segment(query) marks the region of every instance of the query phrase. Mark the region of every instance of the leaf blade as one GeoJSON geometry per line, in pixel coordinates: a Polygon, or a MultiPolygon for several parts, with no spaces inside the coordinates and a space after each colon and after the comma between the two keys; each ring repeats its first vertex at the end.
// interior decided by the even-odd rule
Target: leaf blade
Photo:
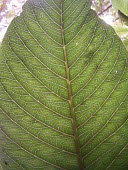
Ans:
{"type": "MultiPolygon", "coordinates": [[[[82,1],[80,5],[78,1],[31,1],[29,0],[24,7],[24,11],[21,16],[13,21],[3,42],[2,47],[2,93],[3,95],[1,104],[3,113],[2,116],[2,130],[5,135],[6,147],[3,151],[14,160],[14,163],[8,163],[9,168],[15,169],[19,166],[23,169],[82,169],[86,167],[89,169],[105,169],[118,166],[113,163],[117,160],[114,156],[118,157],[125,146],[127,141],[126,128],[126,116],[127,82],[127,68],[126,64],[127,58],[127,53],[113,30],[98,19],[94,11],[90,10],[91,1],[82,1]],[[113,148],[115,154],[110,154],[113,148]],[[123,133],[123,137],[119,134],[123,133]]],[[[127,164],[124,162],[124,168],[127,164]]]]}

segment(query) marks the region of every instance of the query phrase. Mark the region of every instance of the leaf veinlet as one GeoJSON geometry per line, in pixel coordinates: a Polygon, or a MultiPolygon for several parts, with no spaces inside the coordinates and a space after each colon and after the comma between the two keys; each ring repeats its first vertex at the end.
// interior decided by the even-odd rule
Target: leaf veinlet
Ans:
{"type": "Polygon", "coordinates": [[[76,149],[76,150],[78,161],[79,166],[80,170],[83,170],[84,168],[81,155],[81,151],[79,141],[78,131],[76,123],[76,118],[73,105],[72,91],[71,89],[70,74],[68,65],[68,61],[66,51],[65,41],[64,32],[63,11],[63,0],[60,0],[60,9],[61,13],[60,18],[61,16],[60,20],[61,24],[61,29],[62,41],[62,45],[64,57],[65,62],[66,76],[68,90],[69,100],[70,109],[71,119],[72,126],[74,134],[74,138],[76,149]]]}

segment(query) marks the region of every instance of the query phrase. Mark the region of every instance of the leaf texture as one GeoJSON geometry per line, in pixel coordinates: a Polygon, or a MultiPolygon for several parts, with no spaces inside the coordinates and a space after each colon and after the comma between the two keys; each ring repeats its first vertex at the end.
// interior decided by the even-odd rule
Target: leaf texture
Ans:
{"type": "Polygon", "coordinates": [[[91,0],[28,0],[24,6],[22,14],[13,20],[7,32],[2,44],[1,53],[1,102],[1,112],[0,116],[1,122],[1,132],[0,136],[1,140],[1,162],[3,169],[16,170],[85,170],[123,170],[127,169],[128,164],[127,159],[127,143],[128,139],[127,130],[127,115],[128,111],[127,102],[128,86],[127,61],[128,55],[121,41],[112,28],[99,19],[96,14],[91,8],[91,0]]]}

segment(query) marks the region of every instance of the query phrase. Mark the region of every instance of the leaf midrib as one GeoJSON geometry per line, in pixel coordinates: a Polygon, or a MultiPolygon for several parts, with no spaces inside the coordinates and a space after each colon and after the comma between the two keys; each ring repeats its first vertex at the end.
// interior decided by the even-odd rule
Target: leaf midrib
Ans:
{"type": "Polygon", "coordinates": [[[71,120],[72,127],[73,131],[74,139],[76,149],[77,159],[78,157],[78,162],[80,170],[83,170],[84,168],[81,155],[81,152],[79,140],[78,129],[76,123],[76,119],[73,103],[73,98],[71,86],[70,73],[68,64],[68,60],[66,50],[65,42],[64,27],[63,12],[63,2],[64,1],[60,0],[60,21],[61,31],[62,41],[62,45],[64,57],[65,62],[66,78],[68,91],[69,101],[70,110],[71,120]]]}

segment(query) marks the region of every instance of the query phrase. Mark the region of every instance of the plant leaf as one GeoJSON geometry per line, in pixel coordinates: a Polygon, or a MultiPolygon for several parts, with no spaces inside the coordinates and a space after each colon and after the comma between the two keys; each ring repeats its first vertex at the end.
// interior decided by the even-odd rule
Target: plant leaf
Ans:
{"type": "Polygon", "coordinates": [[[126,26],[118,25],[117,27],[116,25],[114,26],[113,27],[118,35],[120,37],[124,44],[128,52],[128,27],[126,26]]]}
{"type": "Polygon", "coordinates": [[[127,62],[128,54],[119,38],[113,29],[102,21],[91,8],[91,0],[69,0],[65,1],[49,0],[28,0],[24,6],[22,14],[13,20],[7,32],[2,44],[1,51],[1,113],[0,117],[1,121],[1,162],[3,169],[16,170],[20,170],[24,169],[29,170],[79,170],[87,169],[92,170],[102,170],[109,169],[116,170],[127,169],[127,144],[128,138],[127,133],[127,95],[128,91],[127,70],[127,62]]]}
{"type": "Polygon", "coordinates": [[[112,0],[112,3],[115,9],[120,10],[124,15],[128,16],[128,1],[126,0],[112,0]]]}

